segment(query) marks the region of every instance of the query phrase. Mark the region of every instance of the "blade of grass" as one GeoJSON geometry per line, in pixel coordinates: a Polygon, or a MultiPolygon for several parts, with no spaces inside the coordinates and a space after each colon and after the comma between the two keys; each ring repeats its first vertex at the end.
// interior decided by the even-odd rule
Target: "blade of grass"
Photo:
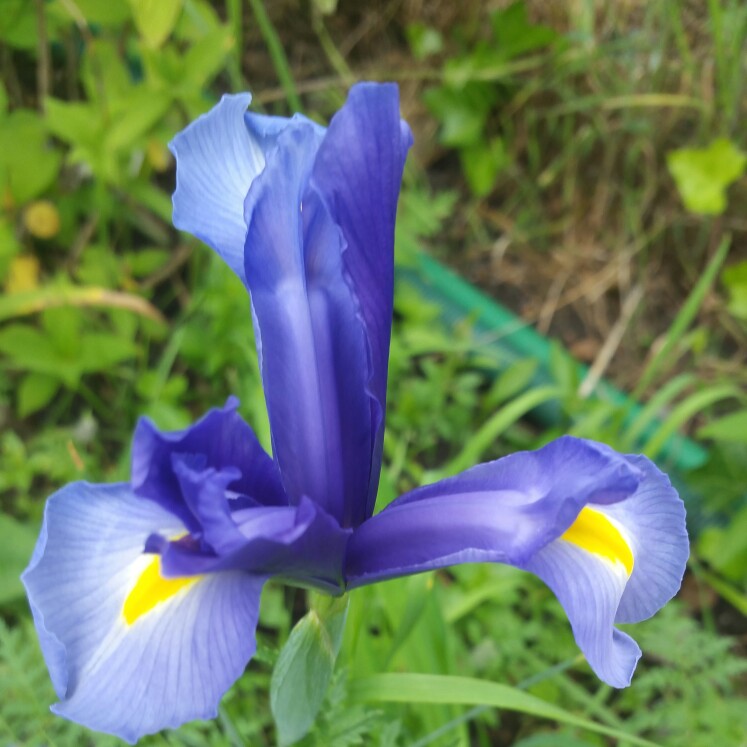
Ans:
{"type": "Polygon", "coordinates": [[[631,396],[635,399],[640,399],[641,395],[660,373],[664,373],[671,353],[697,314],[723,263],[727,256],[731,241],[731,236],[726,236],[722,240],[712,258],[684,304],[678,313],[667,333],[663,344],[655,354],[644,370],[638,384],[631,396]]]}
{"type": "Polygon", "coordinates": [[[316,34],[322,48],[328,60],[337,74],[344,82],[346,86],[350,86],[355,80],[355,76],[342,55],[337,48],[324,23],[323,16],[315,7],[312,12],[312,26],[316,34]]]}
{"type": "Polygon", "coordinates": [[[667,441],[680,427],[697,414],[709,406],[723,400],[742,396],[742,392],[736,387],[732,385],[721,385],[707,388],[692,395],[676,406],[670,415],[657,429],[643,448],[644,453],[652,459],[657,458],[667,441]]]}
{"type": "Polygon", "coordinates": [[[290,108],[295,112],[299,112],[303,109],[288,60],[279,37],[267,13],[262,0],[248,0],[262,37],[267,45],[274,68],[284,92],[290,108]]]}
{"type": "Polygon", "coordinates": [[[743,615],[747,616],[747,594],[729,582],[708,571],[701,567],[694,571],[721,596],[743,615]]]}
{"type": "Polygon", "coordinates": [[[496,414],[489,418],[467,443],[462,450],[442,471],[444,476],[455,474],[477,463],[483,454],[505,430],[527,413],[542,404],[557,398],[561,395],[561,391],[555,386],[545,386],[528,391],[514,399],[500,409],[496,414]]]}
{"type": "Polygon", "coordinates": [[[419,621],[426,607],[428,596],[431,592],[433,587],[433,578],[431,574],[424,577],[415,576],[408,580],[408,594],[404,609],[389,650],[384,659],[384,668],[387,669],[399,649],[407,639],[419,621]]]}
{"type": "Polygon", "coordinates": [[[619,412],[619,406],[614,403],[599,401],[595,401],[590,412],[581,416],[576,417],[575,421],[568,431],[568,435],[584,438],[593,438],[602,432],[609,421],[613,419],[619,412]]]}
{"type": "Polygon", "coordinates": [[[655,743],[575,715],[515,687],[468,677],[441,675],[384,673],[358,679],[351,681],[351,697],[359,701],[442,704],[482,705],[514,711],[570,725],[645,747],[653,747],[655,743]]]}
{"type": "Polygon", "coordinates": [[[444,619],[450,625],[469,614],[486,600],[491,599],[499,599],[514,586],[514,580],[508,577],[504,577],[478,587],[465,593],[455,601],[448,604],[444,607],[444,619]]]}
{"type": "MultiPolygon", "coordinates": [[[[451,730],[476,718],[485,712],[490,710],[490,706],[480,705],[472,708],[458,717],[448,722],[438,729],[412,744],[411,747],[424,747],[436,741],[451,730]]],[[[550,678],[566,670],[576,664],[580,657],[573,657],[523,681],[516,686],[520,690],[526,689],[537,683],[550,678]]]]}
{"type": "Polygon", "coordinates": [[[691,384],[695,381],[695,376],[691,374],[682,374],[665,383],[641,410],[628,427],[622,438],[622,449],[635,449],[641,437],[660,411],[672,401],[691,384]]]}

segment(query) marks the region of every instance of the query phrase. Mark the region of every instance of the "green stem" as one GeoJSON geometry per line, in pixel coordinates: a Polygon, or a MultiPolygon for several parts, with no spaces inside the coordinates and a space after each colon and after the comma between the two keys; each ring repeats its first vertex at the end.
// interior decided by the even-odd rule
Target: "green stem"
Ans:
{"type": "Polygon", "coordinates": [[[256,20],[261,34],[267,46],[277,75],[291,109],[295,112],[301,111],[303,109],[286,55],[279,37],[271,21],[261,0],[249,0],[249,4],[256,20]]]}

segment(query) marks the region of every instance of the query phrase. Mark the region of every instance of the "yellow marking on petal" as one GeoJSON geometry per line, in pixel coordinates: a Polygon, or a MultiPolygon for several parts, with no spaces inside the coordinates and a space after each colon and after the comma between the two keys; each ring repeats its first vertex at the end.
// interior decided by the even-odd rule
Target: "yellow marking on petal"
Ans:
{"type": "Polygon", "coordinates": [[[160,556],[156,556],[140,575],[137,581],[125,600],[123,608],[123,614],[127,624],[131,625],[158,605],[176,595],[179,591],[196,583],[201,577],[197,576],[170,578],[164,578],[161,574],[161,561],[160,556]]]}
{"type": "Polygon", "coordinates": [[[574,522],[560,538],[613,562],[620,562],[625,568],[629,576],[632,572],[634,563],[633,555],[629,545],[617,527],[602,513],[588,507],[584,507],[579,514],[574,522]]]}

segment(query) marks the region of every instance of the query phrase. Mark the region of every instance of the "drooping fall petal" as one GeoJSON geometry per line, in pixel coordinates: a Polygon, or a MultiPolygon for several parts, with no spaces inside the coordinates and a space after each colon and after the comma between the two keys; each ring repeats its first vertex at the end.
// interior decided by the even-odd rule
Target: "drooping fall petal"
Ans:
{"type": "Polygon", "coordinates": [[[93,729],[114,734],[133,744],[140,736],[194,719],[215,717],[219,699],[243,671],[255,648],[254,633],[263,578],[235,572],[212,576],[167,580],[160,575],[157,557],[142,554],[146,538],[154,530],[171,536],[185,531],[180,521],[153,502],[137,498],[127,484],[99,485],[73,483],[52,496],[47,503],[43,528],[32,560],[23,577],[44,654],[60,702],[52,708],[56,713],[93,729]]]}
{"type": "Polygon", "coordinates": [[[358,586],[384,579],[466,562],[504,562],[536,573],[551,587],[568,614],[576,640],[599,677],[616,688],[629,684],[640,651],[631,638],[615,629],[613,624],[649,616],[666,603],[678,590],[689,551],[682,503],[666,477],[644,457],[620,455],[605,445],[565,436],[535,452],[521,452],[471,469],[462,474],[405,494],[355,531],[347,548],[346,575],[349,586],[358,586]]]}

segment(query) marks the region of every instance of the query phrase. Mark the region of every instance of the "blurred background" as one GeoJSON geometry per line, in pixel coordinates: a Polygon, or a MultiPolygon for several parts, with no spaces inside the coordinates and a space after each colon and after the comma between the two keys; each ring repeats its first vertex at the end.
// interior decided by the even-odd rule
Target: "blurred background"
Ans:
{"type": "MultiPolygon", "coordinates": [[[[270,442],[245,290],[209,249],[171,226],[174,164],[166,143],[225,92],[252,90],[256,111],[285,115],[299,110],[325,124],[356,79],[393,80],[400,84],[402,110],[415,135],[400,202],[396,247],[398,267],[385,462],[378,508],[406,489],[515,450],[536,447],[565,432],[601,440],[622,451],[642,451],[670,471],[688,506],[694,550],[682,592],[659,616],[630,630],[645,651],[632,687],[619,692],[599,683],[579,656],[561,608],[539,580],[506,567],[465,566],[353,592],[341,659],[322,712],[305,745],[508,745],[556,747],[643,743],[690,746],[747,745],[747,201],[745,113],[747,6],[738,0],[491,1],[396,0],[362,3],[343,0],[0,0],[0,650],[0,741],[10,745],[101,745],[117,743],[52,717],[47,708],[54,700],[18,578],[32,551],[46,497],[68,480],[127,480],[130,436],[138,416],[149,415],[163,428],[181,428],[234,393],[266,446],[270,442]],[[511,685],[545,699],[562,712],[632,736],[627,741],[533,715],[486,707],[384,702],[356,694],[355,679],[380,672],[417,672],[468,676],[511,685]]],[[[268,682],[279,650],[305,606],[304,593],[269,584],[263,595],[258,656],[224,700],[218,720],[145,739],[147,745],[272,745],[276,737],[268,705],[268,682]]]]}

